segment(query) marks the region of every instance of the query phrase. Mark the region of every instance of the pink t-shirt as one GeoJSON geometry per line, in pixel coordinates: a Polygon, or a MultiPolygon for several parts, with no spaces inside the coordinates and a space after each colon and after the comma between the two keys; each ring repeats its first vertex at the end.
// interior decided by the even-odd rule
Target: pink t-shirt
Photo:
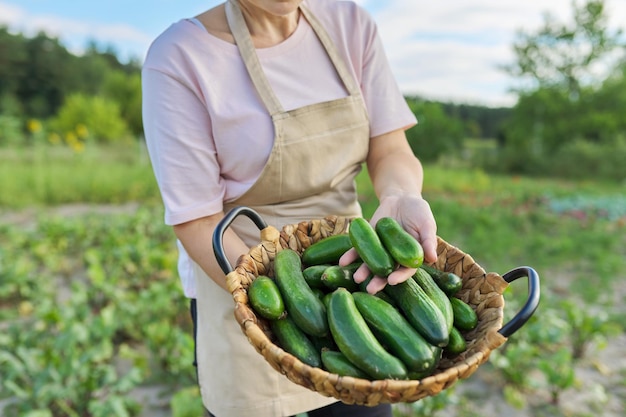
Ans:
{"type": "MultiPolygon", "coordinates": [[[[190,20],[184,19],[172,25],[154,41],[149,50],[143,68],[143,111],[145,135],[153,167],[165,206],[165,223],[173,225],[220,212],[224,201],[232,201],[245,192],[258,178],[271,152],[274,134],[272,123],[249,78],[236,46],[213,36],[190,20]]],[[[408,128],[416,122],[403,97],[391,72],[373,21],[366,11],[351,1],[322,0],[304,1],[325,27],[361,88],[370,119],[371,137],[401,128],[408,128]]],[[[319,40],[305,19],[301,18],[295,33],[279,45],[256,50],[264,71],[275,93],[285,110],[342,97],[347,93],[319,40]]]]}

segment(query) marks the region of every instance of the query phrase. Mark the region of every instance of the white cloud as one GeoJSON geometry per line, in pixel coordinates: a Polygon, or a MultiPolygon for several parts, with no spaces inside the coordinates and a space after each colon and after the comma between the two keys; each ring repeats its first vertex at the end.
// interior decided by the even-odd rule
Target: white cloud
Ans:
{"type": "Polygon", "coordinates": [[[11,4],[0,3],[0,24],[7,24],[5,25],[11,24],[17,21],[23,20],[25,14],[23,10],[15,6],[9,5],[11,4]]]}
{"type": "MultiPolygon", "coordinates": [[[[502,71],[501,66],[515,62],[512,47],[517,30],[532,32],[543,24],[545,12],[562,22],[572,21],[572,0],[528,0],[514,3],[497,0],[450,0],[443,2],[428,2],[404,0],[386,0],[384,8],[372,1],[362,1],[363,5],[371,10],[376,21],[393,70],[403,91],[408,94],[417,94],[433,98],[475,102],[492,105],[512,105],[516,98],[507,92],[514,82],[502,71]]],[[[625,23],[618,18],[626,15],[626,0],[608,0],[607,5],[613,28],[625,23]]]]}
{"type": "Polygon", "coordinates": [[[30,14],[24,9],[4,3],[0,3],[0,24],[8,25],[12,31],[22,33],[30,36],[42,31],[50,36],[59,38],[69,49],[76,53],[81,53],[90,41],[95,41],[100,45],[111,46],[119,53],[122,58],[141,58],[138,51],[143,51],[152,39],[149,35],[142,32],[135,27],[127,24],[107,24],[96,22],[91,22],[64,18],[56,15],[42,14],[30,14]]]}

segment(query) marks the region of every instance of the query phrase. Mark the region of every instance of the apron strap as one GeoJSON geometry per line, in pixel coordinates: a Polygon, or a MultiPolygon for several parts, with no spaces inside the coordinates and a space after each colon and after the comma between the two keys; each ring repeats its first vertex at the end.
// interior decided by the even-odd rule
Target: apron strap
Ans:
{"type": "Polygon", "coordinates": [[[355,96],[359,96],[361,93],[354,79],[348,70],[335,45],[330,36],[321,23],[317,18],[308,8],[301,4],[300,9],[307,20],[315,32],[326,51],[343,83],[350,95],[355,96]]]}
{"type": "Polygon", "coordinates": [[[231,0],[226,3],[226,15],[228,23],[245,65],[255,87],[271,116],[284,112],[282,106],[273,91],[263,71],[241,10],[235,0],[231,0]]]}
{"type": "MultiPolygon", "coordinates": [[[[236,0],[229,0],[226,4],[226,15],[228,23],[245,65],[255,87],[271,116],[284,112],[283,108],[270,85],[260,63],[242,12],[236,0]]],[[[311,26],[325,49],[346,89],[351,96],[360,96],[360,90],[347,68],[328,33],[318,19],[302,3],[299,8],[311,26]]]]}

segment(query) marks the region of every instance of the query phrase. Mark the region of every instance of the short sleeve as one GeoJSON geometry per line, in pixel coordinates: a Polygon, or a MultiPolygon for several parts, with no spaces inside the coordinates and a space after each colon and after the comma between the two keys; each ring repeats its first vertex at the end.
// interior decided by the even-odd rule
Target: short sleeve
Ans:
{"type": "Polygon", "coordinates": [[[211,122],[208,112],[199,97],[187,86],[175,77],[145,65],[142,71],[143,102],[142,106],[145,138],[152,165],[165,207],[165,224],[174,225],[217,213],[222,210],[225,187],[220,175],[215,146],[211,133],[211,122]]]}

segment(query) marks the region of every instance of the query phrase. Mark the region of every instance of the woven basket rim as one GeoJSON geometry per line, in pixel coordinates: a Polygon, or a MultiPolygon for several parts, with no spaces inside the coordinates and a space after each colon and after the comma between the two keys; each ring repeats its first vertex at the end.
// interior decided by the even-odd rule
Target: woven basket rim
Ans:
{"type": "Polygon", "coordinates": [[[482,364],[487,361],[492,350],[503,344],[507,339],[497,331],[502,327],[504,302],[502,294],[508,284],[499,274],[486,272],[471,256],[438,236],[438,260],[431,265],[447,272],[454,272],[463,279],[463,288],[456,296],[469,303],[478,313],[479,323],[476,329],[466,334],[468,350],[454,359],[442,359],[435,374],[419,380],[369,380],[337,375],[322,369],[309,366],[285,351],[272,340],[272,334],[266,320],[256,316],[249,304],[246,288],[259,275],[273,276],[273,259],[278,251],[289,248],[301,254],[304,249],[320,239],[335,234],[346,233],[351,219],[338,216],[328,216],[321,219],[315,219],[285,226],[279,231],[271,225],[261,231],[260,243],[253,247],[239,258],[233,271],[227,275],[227,284],[235,304],[234,309],[235,317],[243,332],[254,347],[275,370],[283,374],[293,382],[329,397],[334,397],[348,404],[376,405],[382,403],[411,402],[434,395],[451,386],[458,380],[468,378],[482,364]]]}

